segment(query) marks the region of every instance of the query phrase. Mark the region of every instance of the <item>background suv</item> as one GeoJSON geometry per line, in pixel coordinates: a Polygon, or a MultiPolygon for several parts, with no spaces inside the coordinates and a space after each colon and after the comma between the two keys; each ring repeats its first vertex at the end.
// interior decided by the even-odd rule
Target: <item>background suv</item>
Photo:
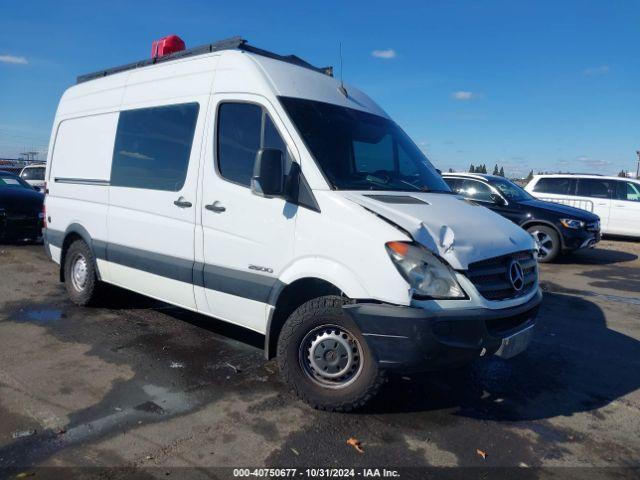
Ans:
{"type": "Polygon", "coordinates": [[[634,179],[593,175],[569,174],[559,175],[536,175],[528,184],[525,189],[537,198],[569,205],[595,213],[601,218],[603,234],[610,234],[640,237],[640,180],[634,179]]]}
{"type": "Polygon", "coordinates": [[[502,177],[482,174],[444,173],[443,177],[452,190],[468,199],[475,201],[511,220],[532,234],[539,243],[539,262],[550,262],[562,252],[592,247],[600,240],[600,221],[597,215],[580,209],[564,205],[538,200],[516,184],[502,177]]]}
{"type": "Polygon", "coordinates": [[[45,172],[46,164],[35,164],[31,165],[25,166],[22,170],[19,175],[22,179],[32,186],[40,189],[44,189],[45,181],[45,172]]]}

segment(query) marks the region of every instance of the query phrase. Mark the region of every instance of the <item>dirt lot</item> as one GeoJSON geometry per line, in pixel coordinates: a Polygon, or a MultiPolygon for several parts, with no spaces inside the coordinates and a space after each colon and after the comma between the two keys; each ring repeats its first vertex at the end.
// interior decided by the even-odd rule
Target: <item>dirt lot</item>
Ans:
{"type": "MultiPolygon", "coordinates": [[[[640,467],[640,243],[604,240],[597,249],[566,258],[559,264],[543,266],[541,278],[545,295],[533,344],[526,353],[509,361],[486,357],[467,369],[408,378],[394,377],[385,386],[379,398],[364,411],[352,415],[315,412],[293,397],[279,381],[275,363],[265,361],[259,348],[262,339],[216,321],[118,290],[105,308],[81,309],[68,302],[55,265],[47,260],[41,246],[0,246],[0,466],[17,468],[0,472],[7,475],[39,466],[111,466],[127,468],[100,473],[100,478],[127,477],[134,472],[153,477],[223,476],[220,471],[203,467],[236,466],[324,467],[371,466],[392,468],[426,466],[517,467],[519,477],[584,475],[596,472],[598,477],[639,474],[623,467],[640,467]],[[362,441],[363,454],[345,443],[351,436],[362,441]],[[599,467],[587,469],[531,468],[526,467],[599,467]],[[13,438],[16,432],[36,430],[21,438],[13,438]]],[[[45,478],[50,470],[35,470],[36,477],[45,478]]],[[[403,477],[419,474],[417,470],[403,470],[403,477]]],[[[508,478],[514,470],[494,469],[508,478]]]]}

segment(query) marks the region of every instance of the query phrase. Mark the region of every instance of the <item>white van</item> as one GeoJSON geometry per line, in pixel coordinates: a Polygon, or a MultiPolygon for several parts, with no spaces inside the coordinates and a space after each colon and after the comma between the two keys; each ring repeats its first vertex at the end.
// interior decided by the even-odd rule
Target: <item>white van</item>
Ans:
{"type": "Polygon", "coordinates": [[[598,215],[601,220],[601,233],[606,234],[623,235],[627,236],[640,237],[640,180],[627,178],[579,174],[556,174],[554,175],[535,175],[525,188],[530,193],[540,199],[564,204],[590,211],[598,215]]]}
{"type": "Polygon", "coordinates": [[[55,116],[47,166],[46,247],[52,259],[60,265],[60,275],[72,300],[81,306],[92,303],[104,283],[120,286],[264,334],[267,359],[277,355],[282,376],[305,402],[322,409],[349,410],[362,405],[378,390],[386,371],[417,371],[460,365],[484,355],[514,356],[528,346],[540,300],[534,239],[522,229],[493,212],[453,194],[430,162],[385,112],[359,90],[336,81],[326,69],[318,69],[294,56],[280,56],[255,48],[238,38],[78,78],[79,82],[64,93],[55,116]]]}

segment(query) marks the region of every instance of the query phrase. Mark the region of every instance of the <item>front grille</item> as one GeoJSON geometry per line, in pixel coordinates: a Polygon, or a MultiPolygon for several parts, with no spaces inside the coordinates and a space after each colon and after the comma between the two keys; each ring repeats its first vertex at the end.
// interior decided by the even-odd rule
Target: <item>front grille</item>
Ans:
{"type": "Polygon", "coordinates": [[[595,232],[599,232],[600,230],[600,221],[594,221],[592,222],[588,222],[586,225],[586,230],[588,231],[595,232]]]}
{"type": "Polygon", "coordinates": [[[464,273],[472,282],[481,295],[488,300],[504,300],[525,295],[530,292],[535,287],[538,275],[537,268],[537,260],[532,251],[522,251],[511,254],[471,263],[468,270],[464,273]],[[522,268],[524,275],[524,287],[518,292],[512,284],[509,275],[509,267],[513,260],[517,261],[522,268]]]}

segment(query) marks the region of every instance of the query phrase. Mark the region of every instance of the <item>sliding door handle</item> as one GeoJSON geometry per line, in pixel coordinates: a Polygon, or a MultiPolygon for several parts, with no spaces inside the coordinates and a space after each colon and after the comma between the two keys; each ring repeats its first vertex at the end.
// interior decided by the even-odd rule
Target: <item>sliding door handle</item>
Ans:
{"type": "Polygon", "coordinates": [[[226,207],[225,207],[218,201],[216,201],[211,204],[205,205],[205,208],[210,211],[217,213],[221,213],[226,211],[226,207]]]}
{"type": "Polygon", "coordinates": [[[184,197],[181,196],[176,200],[172,203],[180,208],[188,208],[192,207],[192,203],[188,201],[186,201],[184,197]]]}

